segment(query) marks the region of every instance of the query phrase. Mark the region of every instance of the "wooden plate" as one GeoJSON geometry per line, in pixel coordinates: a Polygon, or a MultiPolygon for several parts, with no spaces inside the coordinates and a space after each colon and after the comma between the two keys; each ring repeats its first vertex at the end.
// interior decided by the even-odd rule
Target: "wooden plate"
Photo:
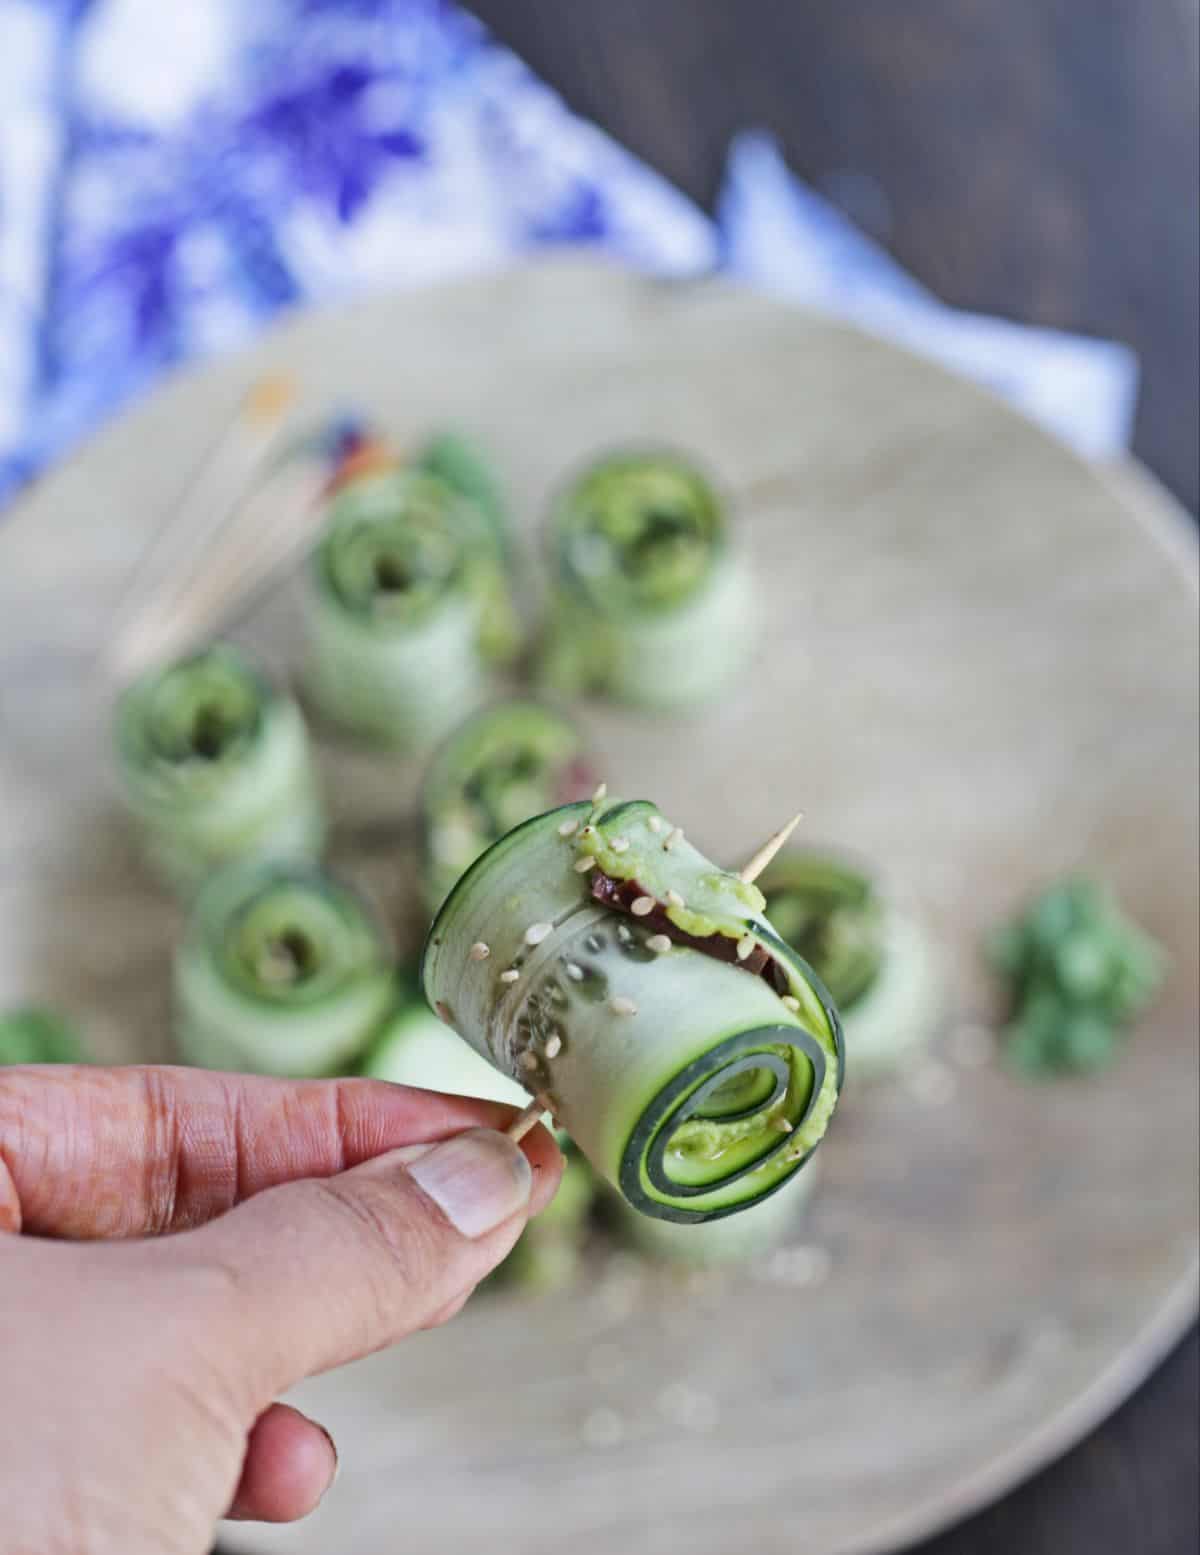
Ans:
{"type": "MultiPolygon", "coordinates": [[[[344,1472],[319,1514],[294,1530],[236,1529],[244,1551],[465,1554],[496,1543],[530,1554],[864,1552],[916,1537],[984,1502],[1067,1446],[1133,1387],[1191,1318],[1197,1291],[1197,624],[1195,551],[1183,518],[1151,489],[1119,489],[982,393],[887,345],[717,283],[667,287],[574,259],[292,321],[251,353],[180,378],[41,484],[0,533],[0,997],[46,997],[82,1013],[104,1057],[166,1052],[168,955],[178,923],[134,861],[106,780],[107,710],[91,669],[122,588],[160,513],[243,388],[267,367],[298,373],[317,407],[344,400],[365,406],[404,441],[447,419],[478,430],[496,452],[530,532],[555,481],[581,457],[625,439],[662,439],[702,452],[732,490],[760,567],[767,644],[737,696],[687,724],[594,708],[587,719],[618,791],[652,794],[716,855],[735,861],[799,804],[810,836],[843,840],[881,861],[927,900],[957,973],[960,1018],[986,1010],[978,936],[1038,882],[1080,864],[1108,880],[1174,958],[1170,984],[1121,1064],[1102,1078],[1031,1088],[996,1067],[959,1064],[960,1041],[913,1083],[849,1093],[825,1151],[825,1185],[788,1278],[649,1275],[626,1259],[602,1261],[574,1296],[536,1301],[485,1295],[447,1329],[301,1389],[297,1397],[338,1435],[344,1472]]],[[[394,905],[411,895],[407,811],[416,771],[328,750],[343,866],[394,905]]],[[[285,587],[256,614],[247,634],[278,665],[292,657],[296,611],[285,587]]]]}

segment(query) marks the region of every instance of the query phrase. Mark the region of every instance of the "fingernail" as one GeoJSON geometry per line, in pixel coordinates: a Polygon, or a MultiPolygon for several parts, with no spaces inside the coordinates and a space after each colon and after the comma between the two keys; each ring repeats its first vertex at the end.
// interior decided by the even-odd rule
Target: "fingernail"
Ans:
{"type": "Polygon", "coordinates": [[[334,1465],[332,1474],[323,1492],[322,1497],[330,1491],[336,1483],[340,1473],[340,1458],[336,1444],[330,1432],[319,1422],[313,1421],[317,1428],[325,1437],[329,1445],[333,1458],[334,1465]]]}
{"type": "Polygon", "coordinates": [[[525,1155],[513,1142],[498,1132],[480,1129],[467,1131],[435,1146],[408,1167],[410,1175],[460,1233],[472,1239],[484,1235],[527,1207],[532,1185],[532,1173],[525,1155]]]}

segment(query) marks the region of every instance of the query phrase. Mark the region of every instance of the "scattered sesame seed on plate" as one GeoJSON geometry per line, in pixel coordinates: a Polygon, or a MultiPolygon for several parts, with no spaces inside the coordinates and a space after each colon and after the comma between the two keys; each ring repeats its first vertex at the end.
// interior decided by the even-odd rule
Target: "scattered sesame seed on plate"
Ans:
{"type": "Polygon", "coordinates": [[[573,962],[567,962],[565,968],[566,974],[569,979],[575,982],[583,982],[585,975],[583,967],[577,963],[573,962]]]}
{"type": "Polygon", "coordinates": [[[634,1000],[624,995],[615,995],[609,1001],[609,1009],[614,1014],[624,1016],[632,1016],[636,1014],[638,1008],[634,1000]]]}
{"type": "Polygon", "coordinates": [[[579,823],[577,818],[569,818],[560,823],[558,830],[558,834],[564,838],[572,836],[578,828],[579,823]]]}
{"type": "Polygon", "coordinates": [[[507,984],[515,983],[519,979],[520,973],[516,968],[510,968],[500,973],[500,981],[507,984]]]}
{"type": "Polygon", "coordinates": [[[553,925],[548,922],[540,921],[532,924],[525,930],[524,939],[526,944],[532,947],[542,943],[553,931],[553,925]]]}
{"type": "Polygon", "coordinates": [[[562,1050],[562,1040],[559,1035],[554,1034],[546,1041],[544,1049],[544,1054],[547,1059],[554,1059],[562,1050]]]}
{"type": "Polygon", "coordinates": [[[471,959],[475,961],[482,961],[488,958],[490,954],[490,948],[485,942],[477,941],[471,947],[469,953],[471,959]]]}

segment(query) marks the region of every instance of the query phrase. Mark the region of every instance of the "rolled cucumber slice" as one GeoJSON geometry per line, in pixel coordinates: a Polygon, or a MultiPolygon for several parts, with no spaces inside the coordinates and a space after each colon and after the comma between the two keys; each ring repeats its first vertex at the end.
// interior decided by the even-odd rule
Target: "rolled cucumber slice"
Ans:
{"type": "Polygon", "coordinates": [[[667,708],[698,704],[715,696],[742,668],[754,646],[751,580],[745,557],[733,545],[726,507],[706,477],[687,460],[673,453],[629,451],[612,455],[587,468],[555,503],[549,522],[549,554],[555,588],[540,666],[544,684],[566,695],[595,691],[641,706],[667,708]]]}
{"type": "Polygon", "coordinates": [[[304,861],[318,858],[326,835],[323,810],[305,725],[295,701],[273,689],[236,649],[220,644],[143,676],[118,698],[115,723],[115,752],[124,801],[139,826],[147,858],[162,878],[181,894],[191,894],[208,876],[232,860],[273,858],[304,861]]]}
{"type": "Polygon", "coordinates": [[[306,686],[322,713],[355,734],[407,753],[427,749],[483,699],[489,663],[509,659],[520,643],[500,549],[490,524],[475,504],[440,477],[419,469],[367,467],[359,477],[335,485],[322,537],[312,558],[307,605],[308,655],[306,686]]]}
{"type": "Polygon", "coordinates": [[[832,1001],[812,971],[775,933],[764,914],[761,893],[708,861],[652,803],[569,804],[518,827],[480,857],[455,887],[431,928],[423,963],[423,986],[431,1004],[481,1055],[546,1102],[596,1170],[640,1212],[692,1224],[744,1211],[793,1179],[827,1131],[844,1076],[841,1030],[832,1001]]]}
{"type": "Polygon", "coordinates": [[[238,866],[213,878],[198,897],[174,966],[175,1036],[183,1060],[197,1066],[300,1077],[329,1075],[346,1070],[370,1044],[396,1002],[396,978],[389,947],[372,913],[355,893],[323,873],[300,866],[238,866]]]}
{"type": "Polygon", "coordinates": [[[896,1073],[933,1038],[944,1009],[944,979],[939,956],[917,911],[886,894],[869,871],[845,856],[825,850],[793,848],[778,856],[759,881],[767,900],[767,912],[780,935],[815,968],[835,1000],[843,1022],[848,1062],[856,1079],[880,1079],[896,1073]]]}
{"type": "Polygon", "coordinates": [[[89,1062],[83,1044],[74,1026],[63,1017],[51,1011],[30,1006],[0,1013],[0,1066],[47,1064],[79,1064],[89,1062]]]}
{"type": "Polygon", "coordinates": [[[517,700],[500,703],[473,716],[454,733],[435,756],[427,772],[422,795],[427,899],[435,912],[460,876],[483,851],[516,825],[561,803],[581,799],[596,786],[582,734],[568,718],[534,702],[517,700]]]}
{"type": "Polygon", "coordinates": [[[611,1207],[618,1232],[639,1252],[660,1262],[705,1266],[743,1262],[761,1256],[779,1246],[802,1218],[819,1180],[819,1163],[814,1159],[807,1168],[778,1192],[739,1215],[716,1220],[700,1226],[686,1226],[670,1221],[649,1217],[632,1209],[624,1200],[611,1195],[611,1207]]]}

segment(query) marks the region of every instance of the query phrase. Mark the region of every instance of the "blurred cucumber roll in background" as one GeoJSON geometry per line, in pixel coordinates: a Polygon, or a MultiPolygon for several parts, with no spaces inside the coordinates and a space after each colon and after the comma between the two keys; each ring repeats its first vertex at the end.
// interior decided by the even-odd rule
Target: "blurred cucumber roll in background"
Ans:
{"type": "Polygon", "coordinates": [[[747,560],[734,541],[726,506],[707,478],[688,460],[674,453],[632,451],[613,454],[591,465],[570,484],[551,509],[547,539],[553,594],[541,658],[542,683],[564,695],[594,692],[646,707],[685,708],[716,697],[748,660],[755,641],[751,581],[747,560]]]}
{"type": "Polygon", "coordinates": [[[843,1023],[848,1069],[852,1080],[882,1077],[897,1071],[934,1036],[943,1013],[945,989],[939,955],[915,907],[894,898],[865,866],[830,850],[794,848],[786,850],[767,868],[759,882],[767,901],[766,912],[778,934],[811,966],[831,994],[843,1023]]]}
{"type": "Polygon", "coordinates": [[[174,963],[175,1041],[184,1060],[195,1065],[284,1076],[321,1076],[347,1071],[375,1040],[397,999],[397,985],[391,949],[374,914],[353,890],[316,869],[273,864],[237,866],[213,878],[199,895],[174,963]]]}
{"type": "Polygon", "coordinates": [[[490,667],[511,660],[521,643],[501,538],[479,501],[431,470],[366,459],[360,449],[349,477],[336,477],[328,499],[328,514],[308,572],[306,688],[325,717],[358,736],[409,754],[427,749],[484,699],[490,667]]]}
{"type": "Polygon", "coordinates": [[[212,872],[234,859],[312,860],[320,856],[325,834],[323,810],[306,728],[295,700],[271,686],[238,650],[219,644],[144,675],[118,697],[114,745],[123,797],[140,830],[146,855],[163,880],[182,893],[191,894],[212,872]]]}
{"type": "Polygon", "coordinates": [[[436,911],[462,873],[490,845],[521,822],[564,803],[584,798],[595,786],[595,772],[580,731],[568,717],[532,701],[514,700],[499,703],[471,717],[445,742],[430,764],[423,787],[422,804],[427,899],[431,911],[436,911]]]}
{"type": "Polygon", "coordinates": [[[64,1017],[50,1010],[32,1006],[27,1006],[0,1013],[0,1066],[44,1064],[76,1064],[89,1062],[82,1040],[74,1025],[64,1017]]]}

